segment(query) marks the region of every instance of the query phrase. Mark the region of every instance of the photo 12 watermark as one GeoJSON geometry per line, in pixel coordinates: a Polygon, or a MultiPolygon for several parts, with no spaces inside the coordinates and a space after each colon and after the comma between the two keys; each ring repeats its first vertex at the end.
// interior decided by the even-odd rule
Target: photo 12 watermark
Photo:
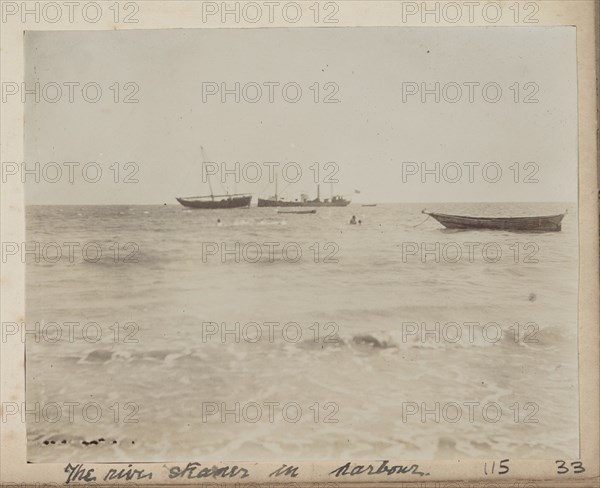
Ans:
{"type": "Polygon", "coordinates": [[[31,263],[47,263],[51,264],[83,262],[88,263],[111,262],[115,264],[134,264],[139,262],[140,246],[134,242],[101,242],[97,241],[83,242],[74,241],[68,242],[51,242],[29,241],[27,242],[2,242],[2,263],[12,262],[31,263]]]}
{"type": "Polygon", "coordinates": [[[447,264],[466,263],[470,264],[479,263],[489,263],[493,264],[502,262],[512,264],[537,264],[541,262],[537,256],[540,251],[540,245],[535,242],[497,242],[493,241],[481,242],[432,241],[428,242],[401,242],[401,251],[402,263],[416,262],[427,263],[447,264]]]}
{"type": "Polygon", "coordinates": [[[540,183],[540,165],[535,162],[517,162],[507,163],[470,161],[466,162],[449,162],[431,161],[411,162],[403,161],[401,165],[402,177],[402,183],[419,183],[423,184],[430,183],[446,183],[493,184],[505,181],[514,183],[535,184],[540,183]]]}
{"type": "Polygon", "coordinates": [[[113,162],[107,163],[71,161],[67,162],[1,162],[1,175],[2,183],[6,183],[11,180],[17,180],[23,183],[31,184],[48,183],[93,184],[113,183],[118,184],[135,184],[140,182],[139,177],[140,165],[135,162],[113,162]]]}
{"type": "Polygon", "coordinates": [[[216,102],[223,103],[247,103],[254,104],[262,102],[272,104],[276,103],[295,104],[304,100],[313,103],[338,104],[342,102],[339,96],[340,88],[338,83],[329,81],[325,82],[316,82],[309,84],[292,81],[271,81],[225,82],[203,81],[201,85],[202,103],[216,102]]]}
{"type": "Polygon", "coordinates": [[[104,19],[117,24],[136,24],[140,22],[140,6],[142,2],[126,1],[39,1],[1,1],[0,5],[1,9],[1,20],[3,24],[11,23],[32,24],[46,24],[50,25],[60,23],[81,23],[93,25],[104,19]]]}
{"type": "MultiPolygon", "coordinates": [[[[139,416],[140,406],[134,402],[114,402],[110,404],[103,404],[93,401],[87,402],[69,401],[61,402],[2,402],[2,423],[12,422],[16,419],[23,423],[55,423],[60,422],[75,423],[82,422],[96,424],[102,420],[118,424],[136,423],[140,421],[139,416]]],[[[46,445],[55,445],[57,441],[42,441],[46,445]]],[[[64,444],[68,443],[60,441],[64,444]]]]}
{"type": "Polygon", "coordinates": [[[241,24],[274,23],[297,24],[302,21],[314,24],[339,24],[340,7],[344,2],[326,1],[309,1],[286,1],[282,2],[276,1],[201,1],[202,23],[241,24]]]}
{"type": "Polygon", "coordinates": [[[43,322],[2,322],[1,343],[18,341],[24,343],[44,343],[53,344],[76,343],[83,342],[92,344],[101,343],[112,343],[135,344],[140,342],[139,335],[140,327],[137,323],[132,321],[120,322],[116,321],[110,324],[103,324],[96,322],[67,321],[59,322],[47,321],[43,322]]]}
{"type": "Polygon", "coordinates": [[[113,103],[136,104],[140,102],[138,96],[140,89],[139,84],[131,81],[121,82],[100,83],[93,81],[63,81],[59,82],[51,81],[43,83],[37,82],[33,83],[4,81],[1,85],[2,104],[14,102],[26,104],[39,103],[57,104],[62,103],[75,104],[79,103],[96,104],[104,100],[112,101],[113,103]]]}
{"type": "Polygon", "coordinates": [[[538,24],[542,2],[524,1],[501,2],[497,1],[426,1],[400,1],[402,23],[443,24],[453,25],[461,22],[474,23],[497,24],[502,21],[506,21],[516,24],[538,24]]]}
{"type": "Polygon", "coordinates": [[[338,334],[341,327],[335,322],[314,322],[310,324],[302,324],[294,321],[284,322],[279,321],[247,322],[226,322],[204,321],[201,325],[201,335],[203,343],[248,343],[252,344],[265,342],[270,343],[282,342],[295,344],[301,341],[310,341],[323,344],[342,344],[338,334]]]}
{"type": "Polygon", "coordinates": [[[251,264],[262,263],[277,263],[282,262],[290,264],[295,264],[301,262],[311,262],[317,264],[337,264],[341,261],[339,255],[340,249],[339,243],[333,242],[314,242],[302,243],[293,241],[283,242],[244,242],[213,241],[211,242],[201,242],[201,251],[202,263],[220,263],[225,264],[238,263],[247,263],[251,264]]]}
{"type": "Polygon", "coordinates": [[[262,421],[270,424],[277,423],[285,423],[296,424],[303,419],[310,422],[319,423],[330,423],[335,424],[341,421],[338,419],[339,405],[334,402],[316,402],[309,404],[293,401],[282,402],[270,401],[258,402],[254,401],[246,402],[224,402],[209,401],[201,403],[201,418],[203,423],[212,422],[241,424],[245,423],[254,424],[262,421]]]}

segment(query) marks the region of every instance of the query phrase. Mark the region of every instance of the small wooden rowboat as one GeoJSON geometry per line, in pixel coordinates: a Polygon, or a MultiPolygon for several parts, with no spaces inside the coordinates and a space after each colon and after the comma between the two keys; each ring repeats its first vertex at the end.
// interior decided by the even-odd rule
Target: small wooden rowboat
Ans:
{"type": "Polygon", "coordinates": [[[532,232],[556,232],[561,231],[561,223],[567,212],[558,215],[544,216],[520,217],[479,217],[463,216],[435,213],[423,210],[422,213],[429,215],[439,222],[448,229],[483,229],[500,230],[521,232],[525,231],[532,232]]]}
{"type": "Polygon", "coordinates": [[[314,214],[317,212],[316,209],[311,209],[313,210],[308,210],[290,211],[286,211],[278,210],[277,213],[280,214],[314,214]]]}

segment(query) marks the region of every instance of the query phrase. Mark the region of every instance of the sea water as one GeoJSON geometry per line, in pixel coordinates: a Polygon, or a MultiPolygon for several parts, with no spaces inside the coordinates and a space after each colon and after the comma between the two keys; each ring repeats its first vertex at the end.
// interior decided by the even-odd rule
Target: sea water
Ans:
{"type": "Polygon", "coordinates": [[[30,331],[38,321],[40,334],[26,334],[26,396],[30,412],[27,416],[28,460],[33,462],[223,460],[500,458],[508,455],[533,458],[578,457],[577,329],[578,249],[576,208],[571,206],[560,233],[515,233],[499,231],[450,231],[420,212],[426,205],[430,211],[483,216],[551,215],[564,212],[566,204],[512,204],[380,204],[375,207],[320,208],[315,215],[279,214],[272,208],[206,211],[178,206],[31,206],[27,208],[27,242],[57,243],[62,253],[58,259],[56,246],[26,257],[26,322],[30,331]],[[362,225],[348,225],[353,214],[362,225]]]}

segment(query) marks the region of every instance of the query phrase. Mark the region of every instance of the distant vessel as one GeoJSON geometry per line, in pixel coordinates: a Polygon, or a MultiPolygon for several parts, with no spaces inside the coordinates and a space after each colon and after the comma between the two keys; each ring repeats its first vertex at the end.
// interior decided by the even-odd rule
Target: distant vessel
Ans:
{"type": "Polygon", "coordinates": [[[209,196],[187,197],[177,197],[176,200],[182,205],[189,208],[204,209],[221,209],[244,208],[250,207],[252,196],[245,194],[221,195],[211,195],[209,196]]]}
{"type": "Polygon", "coordinates": [[[375,207],[378,205],[376,204],[362,204],[362,207],[375,207]]]}
{"type": "Polygon", "coordinates": [[[561,231],[561,223],[567,212],[563,214],[547,216],[517,217],[475,217],[433,213],[424,210],[421,212],[432,217],[449,229],[484,229],[514,231],[549,232],[556,232],[561,231]]]}
{"type": "Polygon", "coordinates": [[[352,203],[339,195],[333,196],[329,199],[320,200],[320,185],[317,185],[317,198],[309,201],[307,195],[301,195],[301,199],[293,201],[287,200],[279,199],[277,193],[277,177],[275,183],[275,195],[268,199],[258,199],[258,207],[344,207],[352,203]]]}
{"type": "MultiPolygon", "coordinates": [[[[210,195],[206,196],[186,197],[176,197],[176,200],[182,205],[189,208],[202,209],[223,209],[246,208],[250,207],[252,196],[251,194],[236,194],[214,195],[209,175],[207,173],[207,178],[210,190],[210,195]]],[[[203,161],[205,160],[203,146],[201,150],[203,161]]]]}
{"type": "Polygon", "coordinates": [[[277,211],[278,214],[316,214],[317,210],[315,209],[311,209],[313,210],[299,210],[295,211],[291,210],[290,211],[280,210],[277,211]]]}

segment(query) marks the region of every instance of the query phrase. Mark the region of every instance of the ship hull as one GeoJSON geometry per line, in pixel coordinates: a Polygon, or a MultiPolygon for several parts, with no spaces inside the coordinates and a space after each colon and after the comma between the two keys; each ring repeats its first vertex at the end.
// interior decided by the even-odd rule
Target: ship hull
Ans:
{"type": "Polygon", "coordinates": [[[280,201],[268,199],[262,199],[258,198],[258,207],[344,207],[350,204],[350,201],[343,199],[336,200],[332,201],[324,201],[318,200],[293,202],[289,201],[280,201]]]}
{"type": "Polygon", "coordinates": [[[458,229],[462,230],[475,229],[500,230],[518,232],[557,232],[561,231],[564,214],[549,216],[493,218],[479,217],[472,217],[442,214],[430,213],[424,212],[431,216],[448,229],[458,229]]]}
{"type": "Polygon", "coordinates": [[[214,209],[225,209],[246,208],[250,207],[252,196],[223,197],[212,199],[207,199],[206,197],[184,198],[175,198],[182,205],[188,208],[201,209],[205,209],[209,210],[214,209]]]}

